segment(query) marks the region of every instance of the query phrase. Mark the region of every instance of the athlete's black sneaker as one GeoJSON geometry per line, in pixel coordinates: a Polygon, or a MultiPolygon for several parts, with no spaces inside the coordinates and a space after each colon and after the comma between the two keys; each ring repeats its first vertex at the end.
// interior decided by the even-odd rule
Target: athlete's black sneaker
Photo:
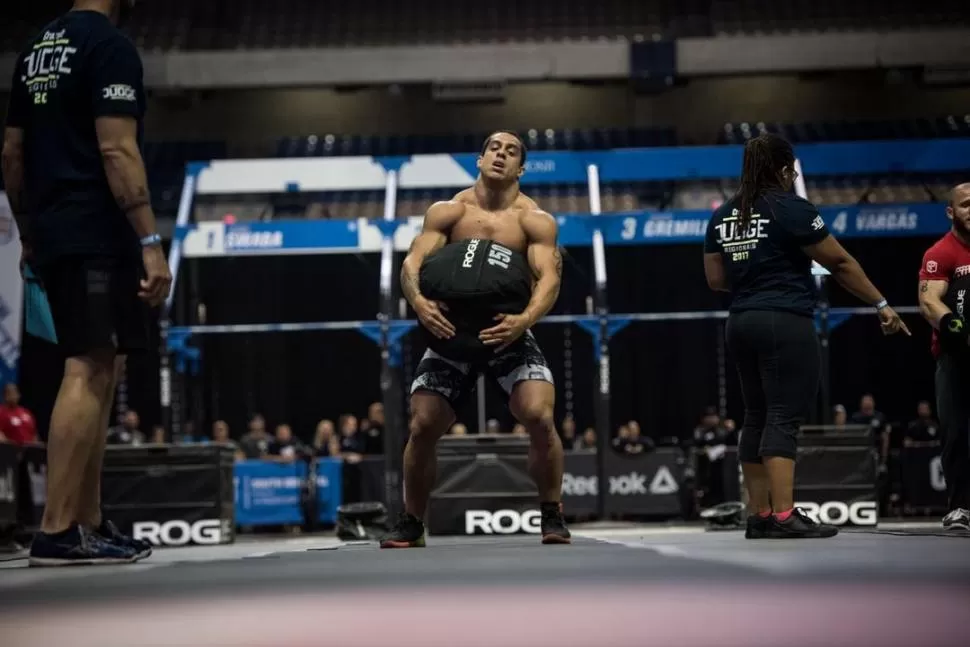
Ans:
{"type": "Polygon", "coordinates": [[[101,524],[97,530],[99,535],[111,543],[130,549],[134,551],[138,560],[144,559],[148,557],[152,554],[152,544],[146,541],[135,539],[122,533],[113,522],[103,519],[101,524]]]}
{"type": "Polygon", "coordinates": [[[790,516],[784,521],[778,521],[774,515],[770,518],[763,537],[773,539],[814,538],[829,538],[838,534],[838,529],[834,526],[817,522],[808,517],[801,509],[795,508],[790,516]]]}
{"type": "Polygon", "coordinates": [[[29,555],[29,566],[97,565],[95,564],[123,564],[135,562],[138,557],[133,549],[108,542],[96,533],[90,532],[75,523],[67,530],[56,534],[36,533],[32,542],[29,555]]]}
{"type": "Polygon", "coordinates": [[[395,526],[380,540],[380,548],[400,548],[425,547],[425,528],[423,522],[413,515],[402,511],[395,526]]]}
{"type": "Polygon", "coordinates": [[[571,544],[571,535],[565,523],[562,513],[562,504],[558,502],[540,503],[541,517],[541,542],[544,544],[571,544]]]}
{"type": "Polygon", "coordinates": [[[772,518],[770,514],[768,517],[763,517],[757,514],[747,516],[745,535],[745,539],[761,539],[766,537],[766,532],[772,518]]]}

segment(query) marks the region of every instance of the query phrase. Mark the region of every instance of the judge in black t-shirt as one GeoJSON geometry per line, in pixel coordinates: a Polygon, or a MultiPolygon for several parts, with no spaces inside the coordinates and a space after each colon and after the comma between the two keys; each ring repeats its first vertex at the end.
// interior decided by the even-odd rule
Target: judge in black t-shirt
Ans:
{"type": "Polygon", "coordinates": [[[788,141],[766,133],[747,142],[744,149],[742,177],[737,195],[715,211],[708,225],[704,258],[705,273],[710,288],[732,295],[726,337],[740,377],[745,405],[745,417],[739,440],[739,454],[749,498],[748,538],[829,537],[838,533],[836,527],[819,524],[794,508],[793,489],[797,432],[814,405],[819,382],[820,356],[813,318],[816,297],[812,259],[824,266],[846,289],[875,308],[885,334],[908,330],[852,256],[831,236],[815,206],[792,193],[796,176],[794,151],[788,141]]]}
{"type": "Polygon", "coordinates": [[[904,446],[911,446],[915,443],[939,443],[941,439],[939,422],[933,416],[931,406],[928,401],[922,401],[918,403],[917,418],[910,422],[906,430],[903,442],[904,446]]]}
{"type": "Polygon", "coordinates": [[[76,0],[72,9],[44,27],[27,45],[15,62],[1,158],[5,187],[23,243],[23,259],[38,275],[47,294],[58,345],[65,360],[63,380],[51,417],[48,448],[48,490],[43,520],[31,546],[30,563],[36,566],[132,562],[150,555],[150,545],[123,535],[101,517],[99,482],[105,442],[104,423],[111,409],[117,373],[128,354],[148,349],[148,307],[160,305],[168,295],[171,278],[152,211],[140,146],[145,105],[141,60],[134,46],[117,27],[135,0],[76,0]]]}
{"type": "Polygon", "coordinates": [[[277,426],[274,439],[270,442],[268,454],[274,462],[292,463],[306,456],[310,453],[305,447],[299,439],[294,437],[290,426],[284,423],[277,426]]]}
{"type": "Polygon", "coordinates": [[[879,465],[881,470],[884,470],[888,459],[891,430],[883,413],[876,410],[874,397],[868,393],[861,396],[859,409],[851,417],[851,424],[869,426],[871,434],[873,445],[879,453],[880,460],[879,465]]]}
{"type": "Polygon", "coordinates": [[[384,408],[382,402],[373,402],[368,408],[367,421],[368,425],[366,431],[361,427],[361,433],[363,436],[363,449],[365,454],[372,455],[378,455],[383,453],[383,438],[385,425],[384,408]]]}

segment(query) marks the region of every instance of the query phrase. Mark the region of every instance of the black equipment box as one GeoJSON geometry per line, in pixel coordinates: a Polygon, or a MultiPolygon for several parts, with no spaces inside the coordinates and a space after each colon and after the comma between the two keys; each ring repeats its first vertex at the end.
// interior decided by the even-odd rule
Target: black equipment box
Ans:
{"type": "Polygon", "coordinates": [[[233,465],[235,452],[228,446],[210,444],[189,446],[153,445],[134,447],[107,447],[102,480],[102,503],[105,516],[115,522],[123,532],[160,546],[205,545],[233,543],[235,537],[233,465]]]}

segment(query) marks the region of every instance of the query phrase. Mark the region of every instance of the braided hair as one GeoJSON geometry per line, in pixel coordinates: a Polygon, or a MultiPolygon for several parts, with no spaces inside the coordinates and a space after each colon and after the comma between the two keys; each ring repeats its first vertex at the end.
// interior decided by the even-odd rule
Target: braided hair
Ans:
{"type": "Polygon", "coordinates": [[[755,202],[760,197],[768,190],[782,188],[782,172],[785,167],[793,166],[795,158],[793,148],[785,139],[770,133],[765,133],[748,141],[744,148],[741,182],[737,194],[739,201],[740,224],[743,229],[750,223],[755,202]]]}

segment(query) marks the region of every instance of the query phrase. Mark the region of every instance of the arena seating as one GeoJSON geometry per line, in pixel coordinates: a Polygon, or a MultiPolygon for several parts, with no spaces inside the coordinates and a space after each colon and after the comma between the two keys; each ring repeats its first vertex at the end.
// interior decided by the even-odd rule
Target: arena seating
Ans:
{"type": "Polygon", "coordinates": [[[185,165],[190,161],[220,159],[227,157],[227,148],[225,142],[150,142],[145,145],[143,151],[154,207],[163,212],[173,212],[177,208],[183,181],[185,165]]]}
{"type": "Polygon", "coordinates": [[[810,33],[826,31],[865,31],[949,27],[967,25],[969,17],[964,0],[949,1],[877,0],[792,0],[785,2],[770,0],[713,0],[710,4],[711,17],[710,34],[718,36],[757,33],[775,34],[794,33],[810,33]]]}
{"type": "Polygon", "coordinates": [[[764,122],[750,123],[746,122],[725,124],[723,130],[719,135],[719,143],[738,144],[765,132],[778,133],[793,143],[827,141],[845,141],[963,137],[970,137],[970,113],[963,115],[951,115],[934,119],[925,119],[867,122],[820,122],[789,124],[764,122]]]}
{"type": "MultiPolygon", "coordinates": [[[[468,152],[477,152],[489,133],[471,133],[458,135],[402,136],[370,136],[325,134],[283,138],[277,143],[277,157],[304,157],[344,155],[399,155],[468,152]]],[[[521,132],[530,150],[587,150],[676,145],[676,136],[673,128],[631,128],[625,129],[530,129],[521,132]]]]}
{"type": "MultiPolygon", "coordinates": [[[[535,41],[570,39],[681,37],[728,35],[743,33],[798,33],[802,32],[928,28],[970,24],[970,16],[964,0],[859,0],[848,2],[841,0],[647,0],[597,0],[526,0],[516,3],[460,3],[447,0],[358,0],[348,3],[313,0],[170,0],[142,3],[129,30],[142,50],[331,47],[406,44],[535,41]]],[[[15,12],[0,25],[0,50],[18,50],[29,37],[63,7],[64,2],[37,0],[15,12]]]]}
{"type": "MultiPolygon", "coordinates": [[[[740,143],[762,132],[778,132],[796,142],[916,137],[970,136],[970,115],[919,121],[852,124],[813,123],[809,124],[726,124],[720,138],[720,143],[740,143]]],[[[328,134],[284,138],[277,143],[275,154],[279,157],[354,155],[399,155],[477,151],[487,133],[432,136],[371,136],[328,134]]],[[[827,178],[810,175],[807,180],[808,198],[819,204],[852,204],[862,201],[877,203],[937,201],[958,178],[934,176],[922,177],[827,178]]],[[[202,209],[198,219],[219,218],[230,211],[243,219],[260,217],[379,218],[384,210],[382,192],[346,192],[330,194],[271,197],[269,210],[223,197],[217,210],[202,209]]],[[[603,212],[618,212],[642,209],[709,209],[735,190],[730,182],[696,182],[690,183],[606,184],[601,197],[603,212]]],[[[189,161],[227,158],[226,142],[165,142],[146,144],[145,155],[154,204],[161,214],[173,215],[178,203],[185,165],[189,161]]],[[[672,129],[530,129],[522,132],[531,150],[581,150],[676,145],[676,137],[672,129]]],[[[589,211],[589,201],[584,186],[543,186],[531,191],[546,209],[561,213],[589,211]]],[[[422,214],[433,201],[451,198],[453,190],[401,191],[398,212],[401,216],[422,214]]]]}

